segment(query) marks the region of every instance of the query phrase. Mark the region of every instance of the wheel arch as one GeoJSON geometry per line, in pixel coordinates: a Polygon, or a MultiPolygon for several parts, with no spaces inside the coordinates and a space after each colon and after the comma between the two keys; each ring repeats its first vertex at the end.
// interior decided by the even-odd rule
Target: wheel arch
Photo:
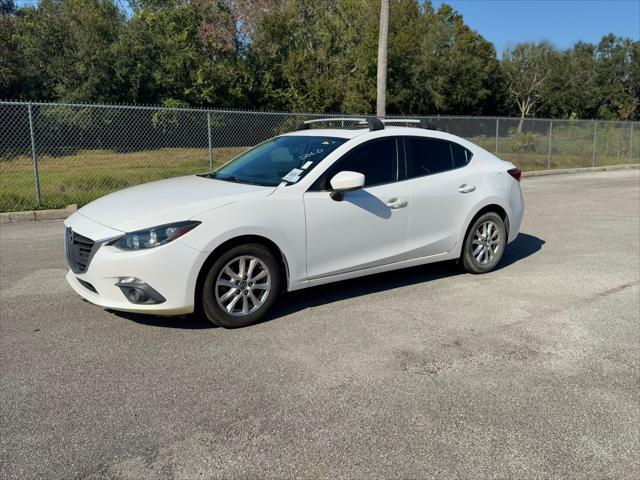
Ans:
{"type": "Polygon", "coordinates": [[[289,269],[289,265],[285,255],[280,247],[272,240],[262,235],[244,234],[226,240],[216,247],[208,256],[199,270],[196,282],[194,296],[195,306],[196,310],[201,303],[202,287],[206,276],[211,266],[222,252],[239,245],[247,244],[251,243],[264,245],[271,251],[279,262],[284,279],[283,286],[284,291],[288,289],[290,276],[289,269]]]}
{"type": "Polygon", "coordinates": [[[458,256],[462,254],[462,249],[465,241],[474,222],[481,216],[489,212],[495,212],[500,216],[505,224],[507,239],[509,236],[510,222],[508,213],[504,206],[503,206],[498,203],[489,203],[480,207],[471,215],[470,219],[466,222],[466,226],[460,241],[459,243],[458,256]]]}

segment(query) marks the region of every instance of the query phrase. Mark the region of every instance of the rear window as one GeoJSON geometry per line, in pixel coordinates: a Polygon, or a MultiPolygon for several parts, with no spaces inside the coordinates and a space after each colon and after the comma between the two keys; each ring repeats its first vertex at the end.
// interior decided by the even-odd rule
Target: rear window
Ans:
{"type": "Polygon", "coordinates": [[[421,137],[405,137],[404,141],[406,154],[407,168],[407,178],[413,178],[435,174],[462,167],[468,164],[471,158],[471,152],[458,144],[444,140],[421,137]]]}

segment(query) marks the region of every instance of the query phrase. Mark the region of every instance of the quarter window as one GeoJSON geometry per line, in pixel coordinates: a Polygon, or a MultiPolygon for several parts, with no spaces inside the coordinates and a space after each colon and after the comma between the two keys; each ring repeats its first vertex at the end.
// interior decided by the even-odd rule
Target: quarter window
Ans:
{"type": "Polygon", "coordinates": [[[348,152],[327,170],[314,185],[313,190],[331,190],[330,181],[333,176],[341,171],[352,171],[362,173],[365,177],[365,188],[391,182],[397,181],[397,147],[395,138],[383,138],[371,141],[356,147],[348,152]]]}
{"type": "Polygon", "coordinates": [[[462,167],[468,164],[471,159],[471,152],[458,144],[454,143],[450,143],[451,148],[453,156],[454,168],[462,167]]]}
{"type": "Polygon", "coordinates": [[[407,137],[404,142],[406,151],[407,171],[407,177],[412,178],[440,173],[467,165],[471,155],[469,151],[463,147],[457,144],[443,140],[415,137],[407,137]]]}

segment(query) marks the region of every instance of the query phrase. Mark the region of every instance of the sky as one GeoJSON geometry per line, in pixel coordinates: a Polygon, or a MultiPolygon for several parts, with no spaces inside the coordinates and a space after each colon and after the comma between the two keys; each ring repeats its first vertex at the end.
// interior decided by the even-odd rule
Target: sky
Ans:
{"type": "Polygon", "coordinates": [[[545,40],[561,49],[569,48],[579,40],[595,44],[608,33],[640,40],[640,0],[431,0],[436,9],[443,3],[449,4],[462,15],[465,23],[495,45],[499,59],[504,50],[521,42],[530,41],[537,42],[545,40]]]}

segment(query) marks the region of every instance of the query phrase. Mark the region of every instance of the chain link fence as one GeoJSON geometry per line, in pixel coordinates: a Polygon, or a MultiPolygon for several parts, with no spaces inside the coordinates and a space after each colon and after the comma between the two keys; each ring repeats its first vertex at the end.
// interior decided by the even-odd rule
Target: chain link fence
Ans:
{"type": "MultiPolygon", "coordinates": [[[[210,171],[250,147],[273,136],[291,131],[302,121],[331,115],[234,111],[130,106],[16,102],[0,102],[0,212],[64,207],[70,204],[82,205],[109,192],[153,180],[210,171]]],[[[467,139],[517,165],[524,171],[636,163],[640,162],[640,123],[621,122],[465,117],[428,117],[441,129],[467,139]]]]}

